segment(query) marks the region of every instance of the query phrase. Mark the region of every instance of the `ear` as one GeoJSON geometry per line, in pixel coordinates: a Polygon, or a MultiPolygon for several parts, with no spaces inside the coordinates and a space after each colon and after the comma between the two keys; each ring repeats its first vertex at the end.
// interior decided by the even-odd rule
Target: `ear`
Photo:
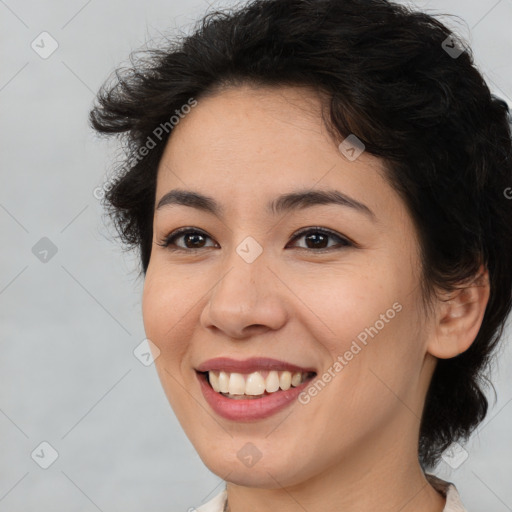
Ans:
{"type": "Polygon", "coordinates": [[[490,286],[488,272],[482,264],[477,275],[473,281],[464,287],[446,295],[444,299],[440,299],[437,307],[434,336],[428,342],[427,351],[435,357],[443,359],[454,357],[464,352],[470,347],[477,335],[481,325],[490,294],[490,286]]]}

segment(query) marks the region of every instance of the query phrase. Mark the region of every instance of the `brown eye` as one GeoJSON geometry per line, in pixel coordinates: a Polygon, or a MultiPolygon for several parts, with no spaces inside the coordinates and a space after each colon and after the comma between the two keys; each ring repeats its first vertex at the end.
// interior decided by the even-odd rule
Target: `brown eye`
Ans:
{"type": "Polygon", "coordinates": [[[329,230],[321,228],[309,228],[300,232],[293,237],[293,241],[304,237],[306,247],[298,247],[304,249],[314,249],[321,250],[325,249],[329,250],[352,245],[347,239],[329,230]],[[329,246],[329,238],[337,240],[336,244],[329,246]]]}
{"type": "MultiPolygon", "coordinates": [[[[305,240],[305,246],[297,247],[301,249],[311,250],[315,252],[334,250],[354,245],[342,236],[324,228],[313,227],[305,229],[294,235],[292,241],[302,238],[305,240]],[[334,244],[329,245],[330,240],[335,240],[334,244]]],[[[181,228],[171,233],[157,244],[174,251],[192,251],[209,247],[219,247],[215,244],[207,246],[205,241],[212,238],[201,230],[189,228],[181,228]],[[176,242],[181,240],[181,243],[176,242]]]]}
{"type": "Polygon", "coordinates": [[[211,238],[205,233],[196,229],[186,228],[180,228],[163,239],[158,245],[175,250],[189,250],[202,249],[205,245],[205,239],[211,238]],[[182,239],[184,246],[182,245],[176,244],[176,241],[182,239]]]}

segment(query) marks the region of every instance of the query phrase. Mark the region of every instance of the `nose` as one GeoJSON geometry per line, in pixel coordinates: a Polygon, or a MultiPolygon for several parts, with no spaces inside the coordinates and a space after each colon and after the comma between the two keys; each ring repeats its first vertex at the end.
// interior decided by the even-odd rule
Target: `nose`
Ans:
{"type": "Polygon", "coordinates": [[[255,260],[249,263],[240,256],[237,252],[233,251],[229,258],[225,259],[220,273],[221,277],[212,290],[200,316],[201,323],[205,328],[222,332],[225,336],[235,339],[242,339],[271,330],[278,330],[286,323],[288,316],[286,305],[286,288],[280,285],[275,273],[271,269],[264,252],[255,260]]]}

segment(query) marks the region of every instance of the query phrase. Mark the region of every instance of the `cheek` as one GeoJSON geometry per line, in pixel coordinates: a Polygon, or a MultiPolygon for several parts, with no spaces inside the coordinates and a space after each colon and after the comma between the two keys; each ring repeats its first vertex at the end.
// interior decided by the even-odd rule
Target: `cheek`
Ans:
{"type": "Polygon", "coordinates": [[[333,359],[351,349],[352,341],[357,340],[364,344],[377,331],[389,331],[393,318],[399,315],[393,307],[400,297],[400,286],[396,277],[389,269],[374,263],[372,266],[349,264],[319,268],[318,270],[300,274],[284,269],[281,274],[285,282],[292,283],[298,311],[303,311],[302,320],[309,319],[307,328],[313,335],[316,341],[323,345],[333,359]],[[385,316],[386,323],[380,319],[381,315],[385,316]],[[376,321],[378,329],[373,328],[376,321]]]}
{"type": "Polygon", "coordinates": [[[417,318],[417,309],[407,296],[395,302],[395,308],[388,309],[388,304],[384,301],[382,309],[376,311],[379,315],[367,318],[368,324],[362,324],[355,329],[351,328],[351,334],[343,344],[338,344],[336,356],[342,353],[342,364],[329,393],[333,404],[342,404],[341,408],[333,407],[333,423],[339,424],[350,419],[353,428],[364,429],[372,429],[403,413],[408,414],[416,402],[422,363],[424,355],[421,335],[415,322],[417,318]],[[383,320],[379,319],[380,313],[384,313],[383,320]]]}
{"type": "Polygon", "coordinates": [[[178,355],[184,350],[180,345],[180,340],[187,340],[180,333],[186,325],[187,314],[197,299],[187,288],[186,283],[179,279],[171,279],[162,272],[158,272],[148,269],[145,280],[142,298],[142,310],[143,322],[146,336],[158,346],[164,359],[168,360],[168,354],[178,355]]]}
{"type": "MultiPolygon", "coordinates": [[[[393,394],[385,385],[399,393],[406,393],[408,385],[416,379],[419,372],[423,355],[418,313],[420,298],[417,292],[412,294],[411,290],[419,290],[413,270],[399,265],[391,259],[380,258],[378,262],[363,267],[351,268],[345,266],[342,271],[317,274],[314,279],[294,279],[294,290],[314,314],[308,314],[310,322],[308,329],[323,347],[332,364],[326,371],[336,375],[333,385],[328,385],[332,393],[333,403],[339,400],[340,392],[350,389],[351,395],[344,397],[349,407],[358,410],[357,404],[367,403],[369,410],[385,403],[389,397],[393,401],[393,394]]],[[[324,374],[326,382],[331,377],[324,374]]]]}
{"type": "MultiPolygon", "coordinates": [[[[197,300],[180,279],[167,277],[167,273],[148,268],[145,279],[142,297],[142,312],[145,334],[159,349],[160,353],[155,362],[155,367],[158,373],[162,386],[171,406],[180,420],[187,417],[187,405],[189,401],[188,395],[183,393],[184,387],[190,387],[189,363],[187,355],[191,333],[193,328],[190,323],[191,313],[190,309],[197,300]]],[[[184,429],[187,430],[187,424],[183,424],[184,429]]]]}

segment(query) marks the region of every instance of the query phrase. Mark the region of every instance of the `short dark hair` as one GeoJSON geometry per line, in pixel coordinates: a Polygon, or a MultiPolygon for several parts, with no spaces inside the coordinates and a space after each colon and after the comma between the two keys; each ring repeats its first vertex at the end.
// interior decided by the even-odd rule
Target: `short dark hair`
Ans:
{"type": "Polygon", "coordinates": [[[155,127],[168,123],[169,117],[192,97],[197,100],[228,87],[246,84],[261,86],[308,86],[324,94],[329,116],[324,121],[336,143],[355,133],[370,154],[382,158],[390,184],[399,192],[410,213],[420,238],[423,297],[429,302],[438,290],[453,291],[476,276],[481,263],[489,270],[490,296],[480,330],[471,346],[455,358],[438,360],[427,395],[420,426],[419,459],[424,468],[436,466],[443,451],[457,440],[466,439],[487,414],[488,402],[482,390],[487,381],[485,374],[511,308],[512,297],[512,202],[504,192],[512,186],[511,136],[507,104],[491,94],[467,47],[457,56],[446,51],[446,43],[453,35],[443,23],[431,16],[384,0],[256,0],[235,9],[216,10],[205,15],[190,35],[182,35],[161,46],[132,55],[131,67],[119,69],[98,93],[97,102],[89,116],[93,127],[103,134],[123,134],[127,152],[122,172],[106,195],[103,202],[126,248],[138,248],[144,276],[150,260],[157,168],[172,129],[160,138],[154,136],[155,127]],[[151,138],[156,146],[142,159],[139,151],[151,138]]]}

